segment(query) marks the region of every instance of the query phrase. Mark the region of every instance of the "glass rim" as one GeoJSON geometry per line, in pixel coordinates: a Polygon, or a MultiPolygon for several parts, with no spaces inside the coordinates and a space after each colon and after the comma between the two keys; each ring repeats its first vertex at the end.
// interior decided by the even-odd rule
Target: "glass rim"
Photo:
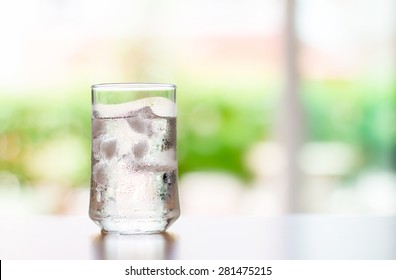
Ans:
{"type": "Polygon", "coordinates": [[[135,90],[175,90],[177,85],[165,83],[101,83],[99,84],[95,84],[91,86],[92,91],[93,90],[106,90],[110,91],[135,90]]]}

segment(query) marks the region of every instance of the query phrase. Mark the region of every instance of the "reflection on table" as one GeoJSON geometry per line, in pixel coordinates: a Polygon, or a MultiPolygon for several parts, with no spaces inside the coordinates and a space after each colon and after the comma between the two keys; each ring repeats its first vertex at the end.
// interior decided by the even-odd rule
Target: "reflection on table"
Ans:
{"type": "Polygon", "coordinates": [[[310,260],[317,259],[338,260],[351,259],[396,259],[396,218],[392,216],[340,216],[318,215],[285,215],[276,217],[252,217],[242,216],[220,217],[181,217],[165,234],[131,235],[101,234],[99,228],[86,217],[64,216],[50,216],[15,218],[0,218],[0,259],[139,259],[211,259],[305,259],[310,260]]]}
{"type": "Polygon", "coordinates": [[[176,238],[174,235],[169,233],[141,235],[130,235],[108,234],[100,233],[93,239],[94,251],[94,259],[104,259],[108,260],[121,259],[125,260],[128,259],[154,260],[163,259],[172,259],[174,258],[176,238]]]}

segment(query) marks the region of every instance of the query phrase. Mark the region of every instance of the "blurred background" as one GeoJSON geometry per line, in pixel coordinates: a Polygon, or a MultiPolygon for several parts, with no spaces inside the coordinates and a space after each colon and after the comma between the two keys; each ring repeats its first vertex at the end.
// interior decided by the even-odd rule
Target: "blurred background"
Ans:
{"type": "Polygon", "coordinates": [[[179,183],[183,214],[202,215],[274,215],[292,212],[395,215],[396,206],[396,2],[392,0],[234,0],[165,1],[157,0],[2,0],[0,6],[0,215],[61,214],[87,214],[89,202],[91,113],[90,86],[95,83],[114,82],[161,82],[177,84],[179,183]]]}

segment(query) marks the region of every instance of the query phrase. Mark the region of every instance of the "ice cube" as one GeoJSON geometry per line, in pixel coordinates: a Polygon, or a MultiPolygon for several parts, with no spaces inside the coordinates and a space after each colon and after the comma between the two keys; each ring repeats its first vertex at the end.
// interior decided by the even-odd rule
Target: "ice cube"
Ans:
{"type": "Polygon", "coordinates": [[[98,163],[93,166],[92,178],[95,183],[99,185],[106,185],[106,184],[108,181],[108,176],[106,168],[106,165],[102,163],[98,163]]]}
{"type": "Polygon", "coordinates": [[[95,138],[99,137],[101,134],[105,133],[106,126],[105,125],[105,120],[94,118],[92,118],[92,137],[95,138]]]}
{"type": "Polygon", "coordinates": [[[153,113],[150,107],[144,107],[139,110],[133,112],[129,112],[130,117],[126,118],[127,121],[130,128],[136,132],[144,134],[150,136],[152,135],[152,125],[150,120],[149,119],[157,116],[153,114],[153,113]]]}
{"type": "Polygon", "coordinates": [[[153,112],[152,108],[148,106],[145,106],[141,108],[141,109],[129,112],[129,114],[127,115],[134,116],[136,115],[141,117],[142,118],[151,118],[156,116],[153,112]]]}
{"type": "Polygon", "coordinates": [[[99,159],[100,159],[100,149],[101,139],[95,138],[92,141],[92,149],[94,158],[99,159]]]}
{"type": "Polygon", "coordinates": [[[139,159],[145,156],[148,150],[148,143],[145,141],[141,141],[133,147],[133,152],[135,156],[135,158],[139,159]]]}
{"type": "Polygon", "coordinates": [[[161,150],[165,151],[176,147],[176,118],[167,118],[167,125],[166,132],[162,140],[161,150]]]}
{"type": "Polygon", "coordinates": [[[139,133],[145,133],[146,129],[145,123],[144,120],[143,120],[139,118],[128,118],[127,121],[130,127],[135,131],[139,133]]]}
{"type": "Polygon", "coordinates": [[[132,147],[139,142],[147,139],[147,135],[132,130],[128,122],[128,119],[116,119],[113,124],[112,131],[112,136],[117,139],[117,153],[118,157],[121,157],[132,152],[132,147]]]}
{"type": "Polygon", "coordinates": [[[117,151],[117,140],[114,138],[110,139],[107,139],[103,141],[100,145],[100,148],[102,153],[106,159],[110,159],[113,158],[117,151]]]}
{"type": "Polygon", "coordinates": [[[93,105],[94,115],[99,118],[121,118],[131,116],[131,114],[143,108],[148,107],[156,116],[167,117],[176,117],[176,104],[171,100],[167,98],[161,97],[149,97],[125,103],[117,104],[97,104],[93,105]]]}
{"type": "Polygon", "coordinates": [[[158,116],[165,117],[176,117],[176,103],[172,101],[169,99],[161,97],[155,97],[151,99],[152,104],[151,107],[154,114],[158,116]]]}

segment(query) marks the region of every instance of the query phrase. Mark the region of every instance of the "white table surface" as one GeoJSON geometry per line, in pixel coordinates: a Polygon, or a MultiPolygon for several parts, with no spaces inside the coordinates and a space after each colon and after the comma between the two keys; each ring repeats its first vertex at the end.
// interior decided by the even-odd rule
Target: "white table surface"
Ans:
{"type": "Polygon", "coordinates": [[[173,224],[166,234],[142,235],[102,235],[99,229],[88,217],[72,216],[37,216],[18,218],[0,218],[0,259],[78,259],[185,259],[271,259],[275,260],[290,259],[324,259],[329,260],[360,259],[396,259],[396,217],[374,216],[290,215],[275,217],[250,217],[242,216],[220,217],[182,217],[173,224]]]}

